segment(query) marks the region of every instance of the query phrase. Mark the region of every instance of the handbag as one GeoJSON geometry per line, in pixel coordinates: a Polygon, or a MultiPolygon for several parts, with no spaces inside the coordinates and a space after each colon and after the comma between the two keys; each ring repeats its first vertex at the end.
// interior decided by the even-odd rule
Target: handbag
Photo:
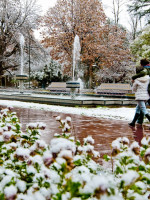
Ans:
{"type": "Polygon", "coordinates": [[[147,88],[147,90],[150,97],[150,80],[147,88]]]}

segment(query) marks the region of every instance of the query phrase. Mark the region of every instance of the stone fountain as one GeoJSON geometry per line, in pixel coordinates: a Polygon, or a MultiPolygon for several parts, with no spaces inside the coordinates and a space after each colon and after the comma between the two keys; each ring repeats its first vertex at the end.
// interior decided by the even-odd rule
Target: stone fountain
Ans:
{"type": "Polygon", "coordinates": [[[23,74],[23,70],[24,56],[24,44],[25,40],[24,42],[24,37],[21,33],[20,36],[20,46],[21,52],[20,61],[21,59],[20,64],[20,74],[15,76],[16,80],[20,81],[19,82],[19,91],[22,95],[23,91],[24,85],[24,80],[26,80],[29,78],[27,76],[23,74]]]}
{"type": "Polygon", "coordinates": [[[73,61],[72,76],[72,81],[70,81],[66,82],[66,87],[69,88],[70,88],[71,96],[72,100],[73,99],[75,98],[76,90],[77,89],[81,88],[80,87],[80,82],[76,81],[75,80],[75,74],[74,76],[76,66],[80,59],[80,51],[81,49],[80,44],[79,37],[77,34],[74,39],[73,50],[73,61]]]}

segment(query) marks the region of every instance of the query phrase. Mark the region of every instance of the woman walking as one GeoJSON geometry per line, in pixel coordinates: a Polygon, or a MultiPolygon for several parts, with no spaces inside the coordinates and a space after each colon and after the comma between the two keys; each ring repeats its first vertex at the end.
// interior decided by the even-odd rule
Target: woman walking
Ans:
{"type": "MultiPolygon", "coordinates": [[[[149,75],[145,75],[145,76],[140,77],[136,79],[135,80],[133,83],[133,87],[132,89],[134,93],[135,91],[135,99],[137,102],[136,110],[135,115],[131,123],[128,124],[131,126],[135,126],[135,124],[140,115],[140,112],[142,112],[150,122],[150,116],[146,108],[145,102],[149,99],[149,95],[147,89],[150,79],[149,75]]],[[[137,74],[141,71],[143,70],[143,66],[140,66],[136,68],[136,72],[137,74]]]]}

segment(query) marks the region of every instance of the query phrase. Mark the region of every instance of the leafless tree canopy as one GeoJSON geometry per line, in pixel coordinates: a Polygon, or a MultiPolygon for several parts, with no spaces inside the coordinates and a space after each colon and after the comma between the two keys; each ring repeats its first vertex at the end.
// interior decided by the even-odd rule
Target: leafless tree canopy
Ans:
{"type": "Polygon", "coordinates": [[[16,68],[19,64],[20,56],[19,57],[20,51],[20,46],[19,42],[20,34],[24,34],[22,35],[26,38],[29,32],[29,30],[31,30],[37,26],[38,12],[38,7],[36,7],[36,2],[33,0],[1,0],[0,3],[0,74],[2,74],[8,69],[12,69],[16,68]]]}

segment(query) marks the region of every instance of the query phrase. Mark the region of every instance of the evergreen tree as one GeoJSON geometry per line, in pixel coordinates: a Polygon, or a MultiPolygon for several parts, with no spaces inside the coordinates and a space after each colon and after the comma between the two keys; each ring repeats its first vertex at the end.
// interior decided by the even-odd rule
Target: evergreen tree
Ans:
{"type": "Polygon", "coordinates": [[[57,62],[53,60],[51,60],[49,64],[45,65],[43,69],[39,71],[32,72],[31,79],[33,80],[37,80],[39,82],[39,86],[43,87],[44,88],[50,84],[52,82],[57,82],[66,81],[67,76],[62,76],[62,74],[61,70],[62,66],[57,62]]]}
{"type": "Polygon", "coordinates": [[[141,59],[144,58],[150,59],[150,25],[146,27],[142,32],[133,42],[130,47],[131,49],[131,51],[135,58],[137,62],[141,59]]]}
{"type": "Polygon", "coordinates": [[[129,6],[129,11],[133,13],[134,13],[134,14],[139,16],[139,18],[145,17],[145,18],[149,24],[150,22],[150,1],[148,0],[131,0],[130,2],[131,4],[129,6]]]}

